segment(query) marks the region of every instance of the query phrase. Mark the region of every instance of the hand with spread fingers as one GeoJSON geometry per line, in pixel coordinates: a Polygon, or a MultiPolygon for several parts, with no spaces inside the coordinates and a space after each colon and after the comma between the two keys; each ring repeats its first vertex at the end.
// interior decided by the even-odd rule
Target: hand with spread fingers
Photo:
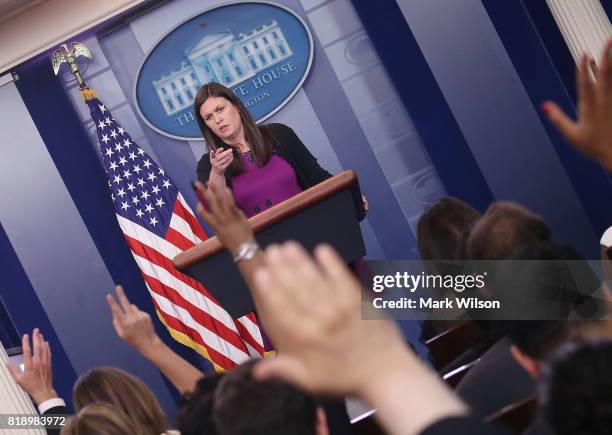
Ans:
{"type": "Polygon", "coordinates": [[[548,101],[543,104],[542,108],[556,128],[579,150],[588,156],[604,165],[608,170],[612,171],[612,38],[607,44],[598,69],[591,66],[593,73],[597,78],[595,83],[589,77],[589,60],[587,56],[583,56],[577,71],[578,111],[578,118],[575,122],[555,103],[548,101]]]}
{"type": "Polygon", "coordinates": [[[30,340],[27,334],[24,334],[22,338],[23,360],[24,367],[23,371],[12,363],[7,363],[7,366],[12,376],[20,387],[31,396],[35,403],[39,405],[47,400],[59,397],[53,388],[52,375],[52,363],[51,352],[49,343],[45,341],[42,333],[36,327],[32,334],[32,347],[30,344],[30,340]]]}
{"type": "Polygon", "coordinates": [[[266,251],[266,264],[255,273],[253,293],[259,298],[258,313],[266,330],[279,352],[277,358],[260,361],[253,372],[259,379],[280,378],[314,394],[355,395],[364,399],[377,409],[377,416],[388,433],[416,433],[444,416],[466,414],[466,407],[452,393],[435,374],[431,373],[406,346],[396,324],[385,320],[362,320],[360,285],[335,251],[326,245],[316,248],[314,261],[296,242],[288,242],[281,246],[271,246],[266,251]]]}
{"type": "Polygon", "coordinates": [[[215,234],[226,249],[233,254],[242,243],[253,241],[254,237],[252,228],[248,220],[244,214],[237,206],[234,200],[232,193],[229,188],[209,184],[207,190],[201,182],[195,182],[199,197],[204,200],[205,204],[198,204],[197,210],[206,223],[211,226],[215,234]]]}
{"type": "Polygon", "coordinates": [[[116,286],[117,303],[112,294],[107,294],[106,299],[113,316],[113,325],[117,335],[134,348],[155,365],[175,386],[183,394],[194,390],[197,382],[204,374],[169,348],[160,338],[155,331],[152,321],[151,316],[130,302],[121,286],[116,286]]]}

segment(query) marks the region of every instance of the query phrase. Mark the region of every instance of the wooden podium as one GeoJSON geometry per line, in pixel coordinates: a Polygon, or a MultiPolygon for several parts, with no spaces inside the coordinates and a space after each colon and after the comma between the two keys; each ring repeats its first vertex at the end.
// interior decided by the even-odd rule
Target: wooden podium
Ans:
{"type": "MultiPolygon", "coordinates": [[[[334,247],[348,264],[365,255],[365,246],[358,222],[365,217],[361,195],[356,175],[353,171],[347,170],[264,211],[249,219],[257,241],[263,249],[270,244],[293,240],[297,241],[310,251],[319,243],[327,243],[334,247]]],[[[227,311],[236,319],[255,309],[249,290],[232,259],[231,255],[223,248],[215,236],[184,252],[174,258],[174,265],[178,269],[201,282],[227,311]]]]}

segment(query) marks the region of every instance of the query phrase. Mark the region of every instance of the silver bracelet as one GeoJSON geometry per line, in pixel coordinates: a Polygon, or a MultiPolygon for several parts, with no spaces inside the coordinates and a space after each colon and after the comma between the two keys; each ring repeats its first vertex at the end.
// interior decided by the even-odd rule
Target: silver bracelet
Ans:
{"type": "Polygon", "coordinates": [[[257,252],[260,248],[255,240],[250,240],[239,245],[237,249],[233,252],[233,260],[236,264],[241,261],[247,261],[251,259],[255,256],[257,252]]]}

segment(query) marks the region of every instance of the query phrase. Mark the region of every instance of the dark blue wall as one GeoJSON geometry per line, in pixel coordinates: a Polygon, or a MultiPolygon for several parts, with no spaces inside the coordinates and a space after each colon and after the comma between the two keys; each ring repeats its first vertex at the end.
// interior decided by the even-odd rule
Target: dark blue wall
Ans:
{"type": "Polygon", "coordinates": [[[554,99],[570,113],[574,112],[573,102],[566,83],[574,79],[568,72],[568,61],[543,9],[534,7],[532,11],[538,22],[546,24],[541,31],[549,41],[555,41],[556,63],[552,59],[532,18],[522,2],[502,2],[494,0],[457,0],[441,6],[441,2],[416,3],[405,0],[377,2],[352,0],[356,9],[411,117],[448,192],[482,209],[493,200],[515,200],[540,213],[552,227],[556,238],[575,245],[590,257],[598,257],[598,236],[609,226],[612,209],[612,194],[606,173],[596,164],[587,160],[565,143],[540,112],[540,104],[547,99],[554,99]]]}

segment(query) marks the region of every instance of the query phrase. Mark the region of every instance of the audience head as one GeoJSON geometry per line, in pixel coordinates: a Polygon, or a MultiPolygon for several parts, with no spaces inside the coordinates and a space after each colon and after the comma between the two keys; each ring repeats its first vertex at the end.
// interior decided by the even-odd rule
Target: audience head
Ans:
{"type": "Polygon", "coordinates": [[[169,429],[166,417],[153,393],[141,380],[119,369],[108,367],[101,367],[90,370],[78,378],[73,389],[73,402],[77,411],[94,402],[100,402],[112,405],[119,409],[133,421],[137,423],[150,432],[159,434],[169,429]]]}
{"type": "Polygon", "coordinates": [[[140,427],[137,422],[132,420],[121,411],[115,407],[106,403],[91,403],[80,410],[76,415],[71,418],[66,426],[62,428],[61,435],[159,435],[159,432],[154,432],[145,428],[140,427]]]}
{"type": "Polygon", "coordinates": [[[443,197],[427,207],[419,219],[417,227],[417,238],[420,257],[424,260],[458,260],[462,258],[462,247],[465,238],[474,224],[482,216],[479,212],[467,204],[458,199],[451,197],[443,197]]]}
{"type": "Polygon", "coordinates": [[[578,334],[586,322],[578,320],[567,320],[570,316],[589,320],[597,317],[597,303],[589,296],[599,288],[600,281],[590,266],[576,250],[568,246],[549,241],[526,249],[517,255],[516,261],[505,263],[505,270],[499,284],[491,286],[493,296],[511,304],[505,308],[514,310],[506,314],[515,315],[518,320],[493,322],[498,336],[507,335],[513,344],[512,349],[513,356],[533,377],[537,377],[543,362],[565,342],[578,334]]]}
{"type": "Polygon", "coordinates": [[[472,260],[502,260],[511,258],[521,251],[545,241],[550,240],[551,232],[549,228],[540,217],[519,204],[499,201],[491,205],[482,217],[474,226],[467,239],[466,253],[468,258],[472,260]]]}
{"type": "Polygon", "coordinates": [[[217,434],[212,418],[215,390],[219,382],[224,375],[204,376],[197,383],[195,389],[184,396],[177,418],[177,428],[182,435],[198,435],[202,434],[213,435],[217,434]]]}
{"type": "Polygon", "coordinates": [[[194,391],[182,406],[178,420],[178,427],[182,435],[209,433],[217,435],[304,435],[327,434],[327,427],[323,411],[318,409],[313,398],[292,386],[278,380],[258,381],[253,378],[252,373],[255,362],[251,361],[211,381],[201,380],[194,391]]]}
{"type": "Polygon", "coordinates": [[[572,322],[565,320],[543,320],[539,321],[535,320],[522,320],[524,321],[505,322],[505,327],[509,329],[508,334],[508,338],[512,343],[511,352],[516,361],[534,378],[538,378],[543,363],[561,346],[570,338],[572,331],[572,322]]]}
{"type": "Polygon", "coordinates": [[[543,369],[540,381],[540,403],[543,415],[557,435],[603,435],[612,433],[612,377],[609,372],[612,365],[612,342],[608,340],[601,341],[577,341],[569,343],[560,350],[543,369]]]}

